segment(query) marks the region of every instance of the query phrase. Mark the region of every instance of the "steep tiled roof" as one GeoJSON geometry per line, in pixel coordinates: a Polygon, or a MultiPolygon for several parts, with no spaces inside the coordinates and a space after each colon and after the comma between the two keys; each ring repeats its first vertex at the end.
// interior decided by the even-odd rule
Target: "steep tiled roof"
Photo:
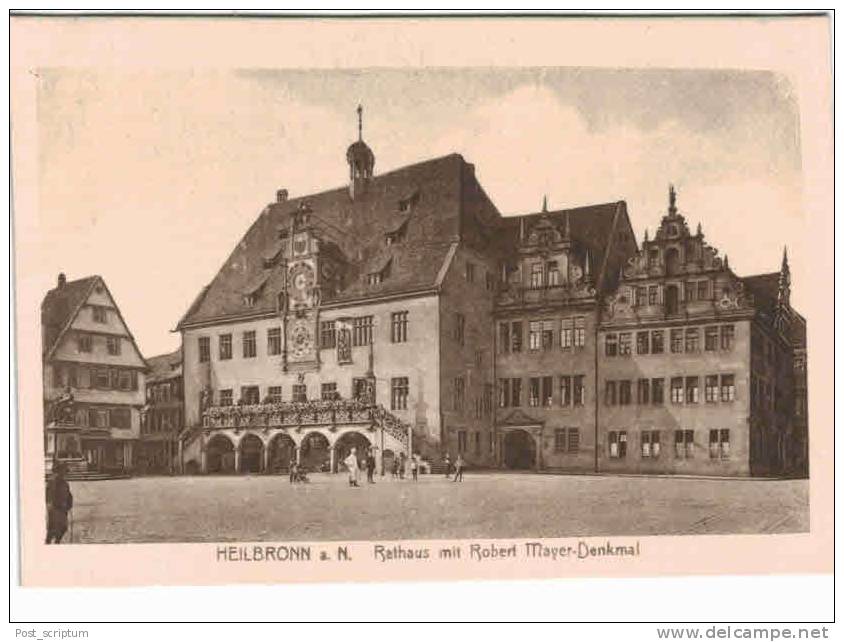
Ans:
{"type": "Polygon", "coordinates": [[[172,352],[147,358],[146,360],[150,370],[149,371],[146,379],[148,383],[163,380],[181,375],[182,370],[181,366],[182,360],[181,348],[172,352]]]}
{"type": "Polygon", "coordinates": [[[271,312],[276,309],[276,295],[283,287],[285,276],[283,266],[265,267],[267,258],[278,254],[279,232],[288,227],[292,216],[305,204],[309,210],[310,224],[323,241],[322,248],[330,247],[345,258],[347,268],[340,291],[323,295],[323,304],[413,291],[433,287],[451,243],[459,239],[461,203],[465,175],[471,173],[471,168],[460,155],[454,154],[394,170],[371,178],[365,194],[352,200],[346,187],[271,204],[261,214],[235,248],[214,279],[191,306],[179,325],[209,322],[216,319],[271,312]],[[367,274],[380,270],[388,261],[390,274],[379,284],[369,284],[367,274]],[[393,232],[406,219],[403,240],[387,246],[384,235],[393,232]],[[256,288],[260,284],[252,307],[245,307],[244,296],[256,288]],[[409,201],[409,210],[399,208],[402,201],[409,201]]]}
{"type": "Polygon", "coordinates": [[[46,355],[51,351],[78,309],[87,298],[96,281],[101,277],[95,275],[72,281],[68,281],[61,285],[49,291],[42,302],[41,309],[42,339],[43,337],[42,352],[46,355]]]}
{"type": "Polygon", "coordinates": [[[776,308],[778,294],[779,280],[780,272],[774,272],[765,274],[753,275],[747,277],[743,277],[742,280],[748,290],[754,297],[756,308],[769,314],[773,315],[776,308]]]}

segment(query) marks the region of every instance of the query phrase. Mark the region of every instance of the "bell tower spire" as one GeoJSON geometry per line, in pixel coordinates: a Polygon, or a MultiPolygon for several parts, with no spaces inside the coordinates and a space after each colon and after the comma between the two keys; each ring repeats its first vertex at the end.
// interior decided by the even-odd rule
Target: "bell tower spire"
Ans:
{"type": "Polygon", "coordinates": [[[668,215],[672,218],[677,216],[676,197],[676,192],[673,184],[669,184],[669,202],[668,215]]]}
{"type": "Polygon", "coordinates": [[[363,107],[359,103],[357,110],[358,140],[352,143],[347,150],[346,157],[349,165],[350,177],[349,191],[352,199],[356,200],[364,194],[368,183],[373,176],[375,157],[372,151],[362,138],[362,122],[363,107]]]}

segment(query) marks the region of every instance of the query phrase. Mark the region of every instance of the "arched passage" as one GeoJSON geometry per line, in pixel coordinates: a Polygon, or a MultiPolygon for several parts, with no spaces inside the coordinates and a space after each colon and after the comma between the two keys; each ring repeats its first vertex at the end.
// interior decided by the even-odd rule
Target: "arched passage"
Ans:
{"type": "Polygon", "coordinates": [[[338,439],[335,445],[335,472],[345,469],[341,465],[343,461],[350,453],[353,447],[355,448],[358,461],[362,464],[371,444],[368,438],[359,432],[352,431],[344,434],[338,439]]]}
{"type": "Polygon", "coordinates": [[[533,437],[525,430],[521,429],[518,429],[507,432],[504,438],[504,463],[507,468],[517,470],[533,469],[536,465],[536,446],[533,437]]]}
{"type": "Polygon", "coordinates": [[[300,464],[308,471],[315,472],[326,471],[330,469],[330,445],[327,438],[319,432],[314,432],[307,434],[302,443],[300,464]]]}
{"type": "Polygon", "coordinates": [[[255,435],[247,434],[241,439],[240,446],[240,472],[249,473],[258,473],[262,472],[263,462],[263,451],[264,447],[261,439],[255,435]]]}
{"type": "Polygon", "coordinates": [[[289,472],[290,464],[296,460],[296,445],[292,438],[287,434],[281,433],[272,438],[268,446],[269,452],[269,472],[289,472]]]}
{"type": "Polygon", "coordinates": [[[386,472],[391,474],[396,457],[394,450],[387,449],[382,452],[382,466],[381,473],[383,476],[386,472]]]}
{"type": "Polygon", "coordinates": [[[218,434],[213,436],[206,445],[206,450],[207,472],[217,474],[230,474],[235,472],[235,461],[234,446],[230,439],[223,435],[218,434]]]}

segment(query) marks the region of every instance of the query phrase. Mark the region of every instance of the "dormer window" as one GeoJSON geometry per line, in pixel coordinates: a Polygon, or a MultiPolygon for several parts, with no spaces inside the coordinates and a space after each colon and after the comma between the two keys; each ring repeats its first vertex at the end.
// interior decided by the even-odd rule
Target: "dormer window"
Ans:
{"type": "Polygon", "coordinates": [[[256,302],[256,298],[255,295],[249,294],[251,295],[245,295],[243,298],[243,302],[246,307],[250,308],[254,307],[256,302]]]}
{"type": "Polygon", "coordinates": [[[414,192],[401,199],[398,204],[398,209],[399,213],[409,213],[417,203],[419,198],[419,191],[414,191],[414,192]]]}
{"type": "Polygon", "coordinates": [[[408,221],[404,220],[399,226],[385,234],[385,242],[388,247],[393,244],[402,242],[406,235],[408,221]]]}
{"type": "Polygon", "coordinates": [[[376,285],[382,283],[385,279],[389,278],[392,260],[390,257],[379,270],[371,272],[367,274],[367,283],[370,285],[376,285]]]}
{"type": "Polygon", "coordinates": [[[244,306],[251,308],[255,306],[269,277],[269,272],[264,272],[246,286],[242,292],[242,299],[244,306]]]}
{"type": "Polygon", "coordinates": [[[659,248],[651,248],[648,255],[648,263],[650,267],[654,267],[658,266],[659,262],[659,248]]]}

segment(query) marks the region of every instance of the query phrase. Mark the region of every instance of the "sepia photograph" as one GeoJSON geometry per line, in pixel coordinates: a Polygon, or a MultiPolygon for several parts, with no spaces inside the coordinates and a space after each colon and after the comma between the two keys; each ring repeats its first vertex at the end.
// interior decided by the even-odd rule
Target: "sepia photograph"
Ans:
{"type": "MultiPolygon", "coordinates": [[[[18,428],[27,480],[27,536],[49,558],[106,544],[112,556],[141,544],[212,544],[204,558],[217,563],[270,560],[311,563],[327,549],[342,562],[348,542],[367,543],[371,562],[563,558],[641,558],[645,542],[694,546],[694,536],[811,536],[816,478],[812,449],[819,429],[830,433],[832,424],[809,411],[809,378],[817,348],[815,291],[824,279],[810,223],[830,210],[807,211],[806,121],[830,116],[809,111],[796,76],[779,66],[564,64],[555,56],[528,64],[296,64],[163,64],[113,52],[114,60],[27,63],[28,217],[18,210],[16,255],[35,271],[17,270],[17,285],[36,303],[19,318],[19,330],[33,337],[18,353],[18,368],[32,371],[18,428]]],[[[305,20],[242,21],[236,35],[290,34],[313,28],[330,40],[335,25],[305,20]]],[[[60,18],[20,17],[12,23],[22,33],[80,33],[60,18]]],[[[117,43],[127,20],[81,19],[117,43]]],[[[144,21],[150,33],[171,28],[172,20],[144,21]]],[[[577,23],[551,20],[548,28],[579,29],[577,23]]],[[[334,38],[337,56],[356,39],[334,38]]],[[[386,23],[366,24],[385,37],[386,23]]]]}

